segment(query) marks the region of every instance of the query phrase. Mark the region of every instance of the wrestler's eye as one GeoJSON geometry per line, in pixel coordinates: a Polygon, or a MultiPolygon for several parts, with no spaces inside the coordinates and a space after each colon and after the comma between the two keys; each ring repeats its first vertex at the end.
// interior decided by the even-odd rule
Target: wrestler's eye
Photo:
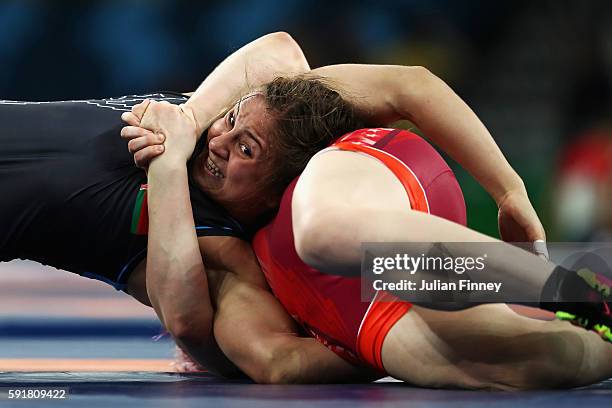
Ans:
{"type": "Polygon", "coordinates": [[[243,154],[249,157],[252,157],[252,152],[249,146],[245,144],[241,143],[240,144],[240,149],[243,154]]]}
{"type": "Polygon", "coordinates": [[[235,115],[233,110],[229,112],[228,117],[228,122],[232,128],[233,127],[235,126],[235,115]]]}

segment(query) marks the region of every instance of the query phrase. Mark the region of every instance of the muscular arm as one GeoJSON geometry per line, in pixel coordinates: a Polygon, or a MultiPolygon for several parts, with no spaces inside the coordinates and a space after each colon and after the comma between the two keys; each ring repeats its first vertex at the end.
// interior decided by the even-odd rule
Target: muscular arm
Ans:
{"type": "Polygon", "coordinates": [[[150,219],[148,241],[146,284],[148,296],[161,321],[174,338],[177,344],[199,363],[214,373],[230,376],[236,373],[236,369],[219,350],[212,334],[213,309],[208,295],[209,289],[192,215],[187,180],[187,170],[185,165],[174,165],[170,161],[156,160],[150,166],[149,175],[148,206],[150,219]]]}
{"type": "MultiPolygon", "coordinates": [[[[411,120],[437,145],[450,155],[478,180],[499,205],[509,191],[525,191],[522,180],[509,164],[484,125],[475,114],[451,88],[425,68],[387,65],[342,64],[322,67],[312,70],[312,74],[326,78],[350,100],[368,121],[384,125],[400,119],[411,120]]],[[[215,118],[240,96],[278,76],[309,72],[309,66],[298,44],[287,33],[273,33],[262,37],[246,45],[222,62],[205,80],[184,105],[193,111],[199,134],[210,125],[215,118]]]]}
{"type": "MultiPolygon", "coordinates": [[[[314,339],[297,335],[296,325],[272,294],[261,286],[242,279],[236,274],[229,274],[224,283],[225,288],[219,294],[214,326],[215,335],[223,352],[245,373],[255,381],[261,383],[315,383],[348,382],[368,382],[376,379],[376,374],[364,367],[353,366],[314,339]]],[[[253,274],[262,274],[255,263],[256,270],[253,274]]]]}
{"type": "MultiPolygon", "coordinates": [[[[149,250],[148,261],[152,264],[147,269],[147,286],[150,299],[158,314],[179,345],[201,364],[208,368],[231,367],[222,374],[232,374],[231,366],[216,346],[215,340],[229,360],[258,383],[295,383],[367,381],[375,377],[369,370],[351,365],[313,339],[298,337],[296,325],[273,296],[268,292],[259,267],[248,243],[237,239],[222,238],[213,240],[204,245],[204,238],[200,238],[200,247],[195,236],[187,186],[187,174],[182,166],[174,166],[169,160],[163,161],[158,159],[151,164],[149,176],[150,204],[149,250]],[[213,308],[208,296],[209,285],[200,253],[201,249],[211,260],[210,265],[234,269],[237,273],[225,273],[225,279],[212,279],[211,295],[216,307],[214,319],[214,338],[211,334],[213,308]]],[[[219,275],[215,270],[211,269],[208,274],[219,275]]]]}
{"type": "MultiPolygon", "coordinates": [[[[146,272],[147,295],[162,322],[178,343],[197,361],[208,368],[215,366],[228,366],[228,361],[219,353],[212,335],[212,320],[213,310],[210,302],[207,280],[195,233],[187,182],[187,169],[183,162],[161,158],[151,163],[149,170],[149,213],[150,223],[146,272]]],[[[277,75],[301,72],[309,68],[301,49],[287,33],[273,33],[262,37],[246,45],[224,60],[204,81],[183,108],[194,121],[196,134],[200,135],[214,120],[222,112],[249,88],[261,85],[277,75]]],[[[146,106],[137,114],[123,116],[128,123],[167,132],[178,133],[176,128],[167,128],[154,114],[152,122],[143,116],[146,106]]]]}
{"type": "MultiPolygon", "coordinates": [[[[335,65],[312,70],[315,74],[330,78],[347,98],[355,104],[364,117],[374,123],[387,124],[399,119],[411,120],[437,145],[446,152],[472,174],[494,199],[499,208],[498,219],[500,235],[504,240],[512,242],[546,240],[545,231],[529,199],[522,180],[509,164],[484,125],[473,112],[449,86],[425,68],[381,65],[335,65]]],[[[547,250],[540,245],[535,250],[546,257],[547,250]]]]}
{"type": "Polygon", "coordinates": [[[223,61],[203,82],[191,96],[185,106],[192,110],[197,122],[198,134],[202,134],[220,114],[224,113],[239,97],[279,76],[306,72],[310,69],[307,61],[299,46],[288,33],[278,32],[263,36],[239,49],[223,61]]]}
{"type": "MultiPolygon", "coordinates": [[[[194,119],[198,137],[221,115],[227,111],[240,97],[268,82],[278,76],[299,74],[310,71],[308,63],[300,47],[289,34],[282,31],[265,35],[245,45],[225,59],[209,74],[195,91],[187,94],[191,97],[183,106],[184,110],[194,119]]],[[[126,122],[154,131],[159,132],[159,124],[153,116],[146,114],[142,117],[135,117],[127,112],[123,118],[126,122]]]]}
{"type": "Polygon", "coordinates": [[[312,73],[329,78],[358,109],[365,118],[372,122],[383,125],[402,119],[408,119],[417,125],[427,137],[459,163],[476,178],[498,203],[509,190],[524,189],[522,180],[509,164],[484,125],[476,115],[458,95],[439,78],[425,68],[416,66],[411,67],[386,65],[358,65],[348,64],[330,66],[314,69],[312,73]]]}

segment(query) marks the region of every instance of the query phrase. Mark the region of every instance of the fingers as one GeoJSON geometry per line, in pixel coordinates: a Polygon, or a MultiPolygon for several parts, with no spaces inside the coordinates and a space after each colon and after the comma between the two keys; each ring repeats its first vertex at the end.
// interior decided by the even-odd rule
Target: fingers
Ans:
{"type": "Polygon", "coordinates": [[[132,109],[131,113],[135,115],[138,119],[140,121],[141,121],[147,109],[151,103],[150,99],[146,99],[140,103],[133,106],[132,109]]]}
{"type": "Polygon", "coordinates": [[[527,232],[528,236],[531,241],[541,240],[542,241],[546,241],[546,234],[543,226],[537,215],[533,209],[527,214],[524,220],[521,220],[522,223],[527,232]]]}
{"type": "Polygon", "coordinates": [[[128,149],[130,153],[134,155],[134,161],[136,166],[146,170],[151,160],[163,153],[165,149],[163,145],[165,138],[164,134],[151,132],[149,130],[134,126],[127,126],[121,129],[121,137],[128,141],[128,149]]]}
{"type": "Polygon", "coordinates": [[[147,100],[141,104],[135,105],[132,109],[132,114],[140,119],[138,126],[155,131],[160,130],[163,124],[168,123],[169,113],[179,109],[176,105],[171,104],[166,101],[161,101],[147,100]]]}
{"type": "Polygon", "coordinates": [[[547,247],[546,242],[543,240],[538,239],[533,242],[533,249],[535,253],[536,254],[541,257],[548,261],[549,259],[550,261],[549,253],[547,247]]]}
{"type": "Polygon", "coordinates": [[[122,120],[132,126],[140,126],[142,119],[150,105],[156,102],[146,99],[139,103],[133,106],[130,112],[124,112],[121,116],[122,120]]]}
{"type": "Polygon", "coordinates": [[[544,229],[534,211],[533,218],[530,224],[524,227],[527,231],[528,238],[533,244],[533,251],[535,254],[548,261],[550,260],[549,254],[546,241],[546,235],[544,229]]]}
{"type": "Polygon", "coordinates": [[[120,133],[121,137],[126,140],[131,140],[136,138],[145,137],[153,137],[153,144],[157,144],[161,143],[165,140],[165,136],[161,133],[154,132],[150,130],[136,126],[126,126],[122,128],[120,133]],[[157,140],[157,142],[154,141],[157,140]]]}
{"type": "Polygon", "coordinates": [[[128,143],[128,149],[130,153],[134,154],[143,149],[150,146],[162,145],[165,139],[164,134],[158,134],[150,133],[144,136],[131,139],[128,143]]]}
{"type": "Polygon", "coordinates": [[[136,115],[131,112],[123,112],[121,116],[121,119],[129,125],[132,126],[139,126],[140,124],[140,120],[136,115]]]}
{"type": "Polygon", "coordinates": [[[147,169],[151,161],[156,157],[160,155],[164,152],[164,145],[154,145],[152,146],[148,146],[143,148],[135,153],[134,154],[134,161],[137,167],[144,168],[142,169],[147,169]]]}
{"type": "Polygon", "coordinates": [[[126,140],[130,140],[139,137],[143,137],[151,134],[155,134],[151,131],[137,126],[127,126],[123,127],[120,133],[121,137],[126,140]]]}

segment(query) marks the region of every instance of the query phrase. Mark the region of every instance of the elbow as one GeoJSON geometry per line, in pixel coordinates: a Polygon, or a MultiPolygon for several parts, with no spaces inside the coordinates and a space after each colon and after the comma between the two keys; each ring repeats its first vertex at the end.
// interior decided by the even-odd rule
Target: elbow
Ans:
{"type": "Polygon", "coordinates": [[[275,368],[268,370],[269,372],[266,378],[265,384],[274,384],[278,385],[289,384],[296,384],[300,383],[295,376],[291,375],[289,371],[283,368],[275,368]]]}
{"type": "Polygon", "coordinates": [[[200,338],[204,335],[211,335],[213,322],[213,309],[208,296],[208,287],[206,279],[206,272],[204,266],[201,262],[186,263],[181,260],[191,258],[180,253],[174,254],[162,262],[151,256],[153,251],[149,251],[146,269],[146,291],[157,315],[167,331],[176,339],[183,339],[200,338]]]}
{"type": "Polygon", "coordinates": [[[290,384],[294,383],[286,370],[282,368],[274,367],[269,367],[256,374],[251,376],[252,380],[259,384],[290,384]]]}
{"type": "Polygon", "coordinates": [[[271,41],[272,41],[276,44],[284,45],[289,46],[297,46],[297,44],[290,34],[286,32],[282,31],[278,31],[280,32],[275,32],[267,35],[266,37],[271,41]]]}
{"type": "Polygon", "coordinates": [[[432,97],[444,82],[434,74],[426,68],[422,66],[399,66],[396,78],[399,80],[394,87],[397,91],[388,93],[389,102],[394,108],[397,115],[403,118],[417,123],[423,109],[426,109],[429,104],[432,97]]]}
{"type": "Polygon", "coordinates": [[[426,83],[431,80],[439,78],[424,66],[396,66],[400,71],[398,72],[402,77],[403,80],[409,82],[411,86],[418,87],[419,84],[424,82],[426,83]]]}
{"type": "Polygon", "coordinates": [[[297,373],[299,372],[299,367],[295,364],[297,364],[298,353],[296,351],[284,352],[275,351],[269,354],[269,358],[260,371],[252,376],[252,379],[256,382],[262,384],[296,384],[301,382],[297,373]]]}
{"type": "Polygon", "coordinates": [[[212,337],[213,320],[212,316],[199,315],[196,319],[192,314],[191,316],[183,315],[177,315],[165,319],[164,323],[166,330],[170,333],[177,343],[189,345],[190,344],[200,344],[205,343],[208,339],[212,337]]]}
{"type": "Polygon", "coordinates": [[[299,375],[301,368],[301,360],[302,356],[299,348],[283,340],[286,336],[275,333],[272,337],[264,335],[235,350],[224,349],[225,354],[240,367],[251,379],[257,383],[266,384],[287,384],[299,382],[299,375]]]}
{"type": "Polygon", "coordinates": [[[409,67],[412,71],[418,75],[425,77],[435,77],[435,76],[430,70],[423,66],[412,66],[410,67],[409,67]]]}
{"type": "Polygon", "coordinates": [[[270,42],[270,47],[277,55],[278,60],[282,64],[283,69],[291,73],[301,73],[309,71],[310,68],[306,58],[301,48],[291,35],[285,32],[276,32],[268,35],[268,39],[270,42]]]}

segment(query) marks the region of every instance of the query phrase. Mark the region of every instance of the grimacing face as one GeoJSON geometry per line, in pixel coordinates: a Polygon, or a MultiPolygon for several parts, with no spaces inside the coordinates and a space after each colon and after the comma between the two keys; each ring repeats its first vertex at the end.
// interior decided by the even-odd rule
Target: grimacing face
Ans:
{"type": "Polygon", "coordinates": [[[271,145],[271,130],[275,124],[274,117],[268,112],[264,96],[256,93],[244,97],[222,117],[215,121],[208,130],[207,139],[208,148],[203,150],[194,160],[191,170],[194,181],[210,197],[228,210],[231,215],[242,222],[253,222],[257,216],[276,206],[278,199],[262,188],[262,182],[266,180],[272,170],[270,149],[271,145]]]}

